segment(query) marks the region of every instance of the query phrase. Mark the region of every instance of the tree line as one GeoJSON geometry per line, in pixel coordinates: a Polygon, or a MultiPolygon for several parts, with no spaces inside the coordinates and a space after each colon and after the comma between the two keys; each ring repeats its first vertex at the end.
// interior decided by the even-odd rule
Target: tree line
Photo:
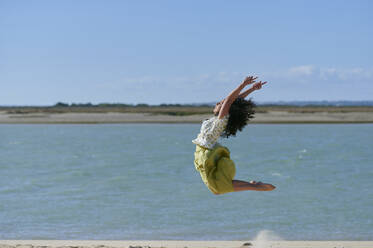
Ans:
{"type": "Polygon", "coordinates": [[[117,103],[105,103],[93,104],[89,102],[87,103],[70,103],[72,104],[61,102],[57,102],[56,104],[51,107],[208,107],[212,105],[208,104],[166,104],[152,105],[144,103],[133,104],[117,103]]]}

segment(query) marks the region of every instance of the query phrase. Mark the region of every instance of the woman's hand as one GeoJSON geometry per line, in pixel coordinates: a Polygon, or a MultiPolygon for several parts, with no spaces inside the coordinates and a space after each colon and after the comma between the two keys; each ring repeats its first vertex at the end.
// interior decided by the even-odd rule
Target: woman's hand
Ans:
{"type": "Polygon", "coordinates": [[[265,80],[265,82],[259,81],[260,82],[255,82],[255,81],[258,77],[249,76],[248,78],[247,76],[241,85],[243,87],[244,87],[249,84],[253,84],[253,86],[242,93],[240,93],[238,97],[243,98],[245,98],[254,91],[257,90],[261,89],[263,85],[267,83],[265,80]]]}
{"type": "Polygon", "coordinates": [[[255,80],[259,77],[249,76],[245,78],[243,82],[243,84],[247,85],[255,83],[255,80]]]}
{"type": "Polygon", "coordinates": [[[266,81],[264,82],[261,81],[254,83],[252,87],[253,90],[257,90],[261,89],[263,85],[267,83],[266,81]]]}

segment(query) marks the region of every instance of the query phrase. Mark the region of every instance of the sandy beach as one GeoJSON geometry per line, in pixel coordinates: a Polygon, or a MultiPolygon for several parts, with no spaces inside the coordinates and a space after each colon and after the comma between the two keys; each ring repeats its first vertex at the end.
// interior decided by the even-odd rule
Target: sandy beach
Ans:
{"type": "Polygon", "coordinates": [[[52,248],[56,247],[73,248],[147,248],[155,247],[174,248],[244,248],[321,248],[369,248],[373,247],[373,241],[171,241],[167,240],[151,241],[140,241],[122,240],[124,241],[117,240],[113,241],[107,240],[102,241],[96,240],[92,241],[84,240],[0,240],[0,248],[52,248]]]}
{"type": "MultiPolygon", "coordinates": [[[[80,123],[94,124],[99,123],[199,123],[203,120],[210,117],[210,114],[200,114],[180,116],[145,113],[119,113],[115,112],[101,113],[39,113],[11,114],[3,110],[0,114],[0,123],[7,124],[28,123],[32,124],[43,123],[49,124],[80,123]]],[[[318,112],[308,113],[280,111],[269,111],[265,113],[257,113],[251,123],[373,123],[373,112],[318,112]]]]}

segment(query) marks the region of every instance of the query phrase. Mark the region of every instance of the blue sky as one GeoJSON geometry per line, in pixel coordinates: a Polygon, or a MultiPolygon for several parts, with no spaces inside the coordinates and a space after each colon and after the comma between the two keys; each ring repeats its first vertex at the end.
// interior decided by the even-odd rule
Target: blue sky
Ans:
{"type": "Polygon", "coordinates": [[[325,100],[373,100],[373,1],[315,1],[217,1],[96,1],[92,0],[36,1],[0,0],[0,105],[50,105],[60,101],[70,103],[93,102],[150,103],[148,104],[211,102],[222,98],[238,85],[245,75],[253,74],[269,82],[264,89],[252,95],[256,101],[325,100]]]}

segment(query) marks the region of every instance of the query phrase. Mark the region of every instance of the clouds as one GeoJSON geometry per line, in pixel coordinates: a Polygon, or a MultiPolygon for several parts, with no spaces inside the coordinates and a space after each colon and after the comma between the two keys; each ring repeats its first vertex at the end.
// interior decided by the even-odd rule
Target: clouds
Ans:
{"type": "Polygon", "coordinates": [[[373,67],[369,68],[357,67],[344,68],[331,66],[323,67],[312,65],[299,65],[280,70],[268,72],[263,72],[263,77],[268,77],[268,81],[271,82],[271,87],[266,88],[266,95],[261,99],[266,100],[268,95],[275,100],[367,100],[372,99],[373,73],[373,67]]]}
{"type": "Polygon", "coordinates": [[[210,102],[223,97],[231,91],[236,86],[241,82],[245,75],[237,72],[220,72],[216,73],[206,73],[191,75],[144,75],[136,77],[121,77],[116,80],[99,83],[95,85],[96,91],[106,96],[110,95],[113,100],[129,103],[137,103],[144,102],[152,104],[167,103],[180,103],[203,102],[210,102]]]}
{"type": "Polygon", "coordinates": [[[373,78],[373,69],[367,69],[358,67],[352,68],[339,69],[330,67],[332,68],[321,68],[320,71],[320,78],[326,80],[333,78],[335,78],[341,81],[354,80],[372,80],[373,78]]]}
{"type": "MultiPolygon", "coordinates": [[[[41,101],[53,104],[58,101],[69,102],[89,102],[96,103],[105,102],[138,103],[158,104],[163,103],[210,103],[225,97],[248,75],[256,75],[261,80],[270,82],[260,91],[256,92],[252,95],[256,101],[271,101],[312,100],[372,100],[373,68],[354,67],[342,68],[331,66],[323,67],[305,64],[269,71],[248,72],[244,71],[228,71],[182,74],[144,74],[139,76],[127,75],[117,76],[110,74],[105,81],[98,80],[87,85],[80,85],[76,91],[62,83],[50,85],[50,89],[44,98],[38,97],[39,102],[28,100],[17,104],[46,104],[41,101]]],[[[21,92],[15,91],[13,95],[5,94],[2,99],[10,98],[14,99],[21,96],[21,92]]],[[[32,97],[37,94],[26,94],[32,97]]],[[[38,93],[42,92],[39,86],[38,93]]],[[[23,99],[29,97],[22,95],[23,99]]],[[[13,104],[10,99],[9,104],[13,104]]]]}
{"type": "Polygon", "coordinates": [[[312,81],[313,84],[317,81],[326,81],[329,83],[343,83],[347,81],[364,82],[373,81],[373,68],[368,68],[356,67],[348,68],[326,67],[319,67],[312,65],[300,65],[273,72],[263,72],[263,74],[268,76],[272,79],[278,79],[292,81],[296,81],[306,83],[312,81]]]}
{"type": "Polygon", "coordinates": [[[203,88],[215,88],[224,87],[228,84],[234,83],[236,84],[244,78],[244,74],[236,72],[219,72],[217,73],[206,73],[194,75],[185,75],[167,76],[151,75],[147,75],[136,77],[123,77],[114,82],[101,85],[105,87],[109,85],[115,86],[120,88],[143,89],[147,89],[157,87],[161,87],[167,89],[178,88],[176,89],[196,88],[194,89],[203,88]]]}
{"type": "Polygon", "coordinates": [[[314,71],[314,66],[310,65],[300,65],[302,66],[297,66],[289,68],[288,71],[289,75],[292,76],[307,76],[311,75],[314,71]]]}
{"type": "Polygon", "coordinates": [[[256,92],[254,95],[256,100],[263,101],[292,100],[364,100],[371,99],[369,91],[373,82],[373,68],[351,67],[352,68],[320,67],[313,65],[298,65],[274,71],[258,71],[254,73],[240,72],[231,72],[225,71],[213,73],[209,73],[177,75],[144,75],[136,77],[129,77],[125,76],[113,81],[100,84],[96,90],[101,94],[112,101],[131,103],[138,103],[143,102],[151,104],[170,103],[195,103],[212,102],[226,96],[232,90],[248,75],[258,75],[260,80],[265,80],[269,82],[264,91],[256,92]]]}
{"type": "Polygon", "coordinates": [[[132,87],[141,88],[145,89],[150,86],[153,85],[161,87],[176,87],[180,88],[191,87],[201,87],[206,88],[215,87],[224,87],[232,85],[236,85],[244,79],[248,75],[258,75],[260,80],[277,80],[289,82],[307,82],[326,81],[330,83],[357,80],[373,81],[373,68],[365,68],[359,67],[347,68],[325,67],[319,67],[312,65],[299,65],[275,71],[259,71],[255,73],[237,72],[228,72],[206,73],[194,75],[161,76],[155,75],[146,75],[138,77],[123,77],[116,82],[119,84],[126,85],[132,87]]]}

